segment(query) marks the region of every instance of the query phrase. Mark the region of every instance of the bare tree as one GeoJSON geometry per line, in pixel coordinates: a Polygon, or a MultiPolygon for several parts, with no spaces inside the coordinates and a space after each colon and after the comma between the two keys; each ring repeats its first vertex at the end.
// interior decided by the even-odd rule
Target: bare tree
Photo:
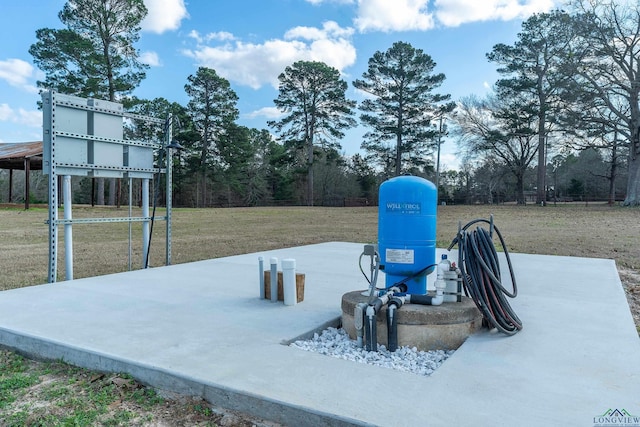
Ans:
{"type": "Polygon", "coordinates": [[[454,116],[457,126],[456,132],[460,138],[459,143],[465,146],[468,152],[480,156],[498,158],[516,178],[517,198],[517,204],[525,204],[524,189],[524,181],[525,173],[535,158],[538,149],[536,134],[537,125],[535,109],[528,108],[526,102],[520,97],[509,99],[496,97],[484,100],[473,97],[467,97],[460,101],[454,116]]]}
{"type": "Polygon", "coordinates": [[[623,125],[616,128],[617,136],[624,138],[629,149],[627,190],[624,205],[631,206],[640,206],[640,16],[640,5],[636,4],[613,1],[575,0],[572,5],[576,13],[574,23],[580,37],[579,42],[567,58],[570,59],[571,72],[574,76],[576,85],[593,94],[623,125]]]}
{"type": "Polygon", "coordinates": [[[532,15],[522,26],[522,32],[518,34],[518,40],[511,46],[503,44],[497,44],[487,56],[489,60],[502,66],[497,70],[503,77],[496,84],[501,91],[510,91],[514,93],[529,92],[537,116],[538,160],[537,203],[542,204],[546,203],[546,144],[553,117],[562,107],[561,95],[566,75],[561,72],[561,67],[574,37],[569,15],[561,10],[550,13],[532,15]]]}

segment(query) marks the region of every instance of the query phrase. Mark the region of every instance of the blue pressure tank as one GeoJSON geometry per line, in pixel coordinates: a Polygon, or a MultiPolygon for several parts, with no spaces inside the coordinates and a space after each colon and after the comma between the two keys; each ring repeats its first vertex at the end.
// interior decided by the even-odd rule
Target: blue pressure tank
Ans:
{"type": "Polygon", "coordinates": [[[434,267],[421,271],[435,263],[437,201],[437,190],[434,184],[423,178],[412,176],[399,176],[383,182],[379,189],[378,240],[382,268],[386,277],[386,288],[410,277],[406,282],[409,294],[425,294],[427,290],[426,276],[433,271],[434,267]]]}

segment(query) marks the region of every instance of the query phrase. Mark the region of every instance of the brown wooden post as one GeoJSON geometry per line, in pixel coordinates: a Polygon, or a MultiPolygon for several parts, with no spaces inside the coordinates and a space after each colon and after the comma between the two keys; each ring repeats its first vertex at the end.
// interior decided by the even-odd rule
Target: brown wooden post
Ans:
{"type": "Polygon", "coordinates": [[[11,203],[12,201],[12,196],[13,178],[13,169],[9,169],[9,197],[8,202],[11,203]]]}
{"type": "Polygon", "coordinates": [[[28,210],[30,207],[29,193],[30,187],[30,158],[25,158],[24,162],[25,178],[25,210],[28,210]]]}

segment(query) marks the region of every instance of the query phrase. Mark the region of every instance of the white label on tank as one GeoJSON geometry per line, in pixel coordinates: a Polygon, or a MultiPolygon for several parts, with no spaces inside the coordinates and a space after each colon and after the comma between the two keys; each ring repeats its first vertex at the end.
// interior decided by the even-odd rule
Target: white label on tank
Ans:
{"type": "Polygon", "coordinates": [[[386,249],[386,263],[409,264],[414,264],[414,250],[410,249],[386,249]]]}
{"type": "Polygon", "coordinates": [[[421,203],[417,202],[386,202],[386,212],[394,214],[421,214],[421,203]]]}

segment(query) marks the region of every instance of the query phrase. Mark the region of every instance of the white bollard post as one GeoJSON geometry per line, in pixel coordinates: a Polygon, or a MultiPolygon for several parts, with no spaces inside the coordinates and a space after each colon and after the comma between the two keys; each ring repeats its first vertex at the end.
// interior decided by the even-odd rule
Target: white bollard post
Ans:
{"type": "Polygon", "coordinates": [[[278,259],[274,257],[270,259],[270,292],[271,302],[277,302],[278,287],[277,282],[278,271],[277,267],[278,259]]]}
{"type": "MultiPolygon", "coordinates": [[[[65,259],[65,280],[73,280],[73,249],[72,226],[71,222],[64,224],[65,259]]],[[[63,193],[64,215],[64,220],[72,220],[72,206],[71,175],[63,175],[63,193]]]]}
{"type": "Polygon", "coordinates": [[[265,294],[264,273],[264,259],[261,255],[258,259],[259,269],[259,298],[261,299],[265,299],[265,294]]]}
{"type": "Polygon", "coordinates": [[[288,306],[296,305],[297,301],[296,277],[295,268],[295,259],[282,259],[283,280],[283,284],[284,304],[288,306]]]}

